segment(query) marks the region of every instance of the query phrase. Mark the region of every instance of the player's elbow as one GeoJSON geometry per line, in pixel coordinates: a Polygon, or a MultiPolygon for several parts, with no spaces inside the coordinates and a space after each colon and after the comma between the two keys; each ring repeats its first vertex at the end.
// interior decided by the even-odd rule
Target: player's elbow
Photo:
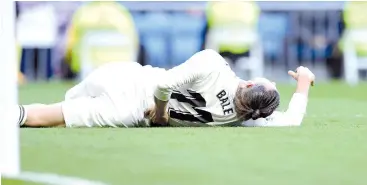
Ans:
{"type": "Polygon", "coordinates": [[[200,55],[207,57],[221,57],[221,55],[216,51],[212,49],[207,49],[203,50],[197,53],[200,55]]]}
{"type": "Polygon", "coordinates": [[[303,120],[304,114],[296,113],[287,113],[284,120],[286,126],[301,126],[303,120]]]}
{"type": "Polygon", "coordinates": [[[215,50],[211,49],[205,49],[201,51],[200,52],[200,53],[204,53],[213,54],[218,54],[215,50]]]}
{"type": "Polygon", "coordinates": [[[291,127],[301,126],[302,120],[291,119],[291,121],[290,119],[287,123],[286,121],[286,126],[293,126],[291,127]]]}

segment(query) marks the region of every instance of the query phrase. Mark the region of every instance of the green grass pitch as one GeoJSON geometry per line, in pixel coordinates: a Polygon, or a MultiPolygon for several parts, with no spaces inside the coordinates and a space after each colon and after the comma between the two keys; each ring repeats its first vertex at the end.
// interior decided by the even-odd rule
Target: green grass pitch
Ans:
{"type": "MultiPolygon", "coordinates": [[[[367,84],[362,84],[356,87],[352,87],[339,83],[317,84],[311,90],[307,115],[301,127],[295,128],[158,128],[110,129],[66,129],[62,128],[38,129],[21,129],[21,161],[23,171],[44,172],[101,181],[109,184],[124,185],[246,185],[367,185],[366,172],[367,174],[367,84]]],[[[20,87],[20,102],[25,103],[39,102],[46,103],[62,100],[66,90],[72,84],[58,83],[31,84],[20,87]]],[[[285,109],[294,89],[293,85],[279,85],[282,98],[281,109],[285,109]]],[[[30,183],[6,179],[2,179],[4,184],[18,185],[30,183]]]]}

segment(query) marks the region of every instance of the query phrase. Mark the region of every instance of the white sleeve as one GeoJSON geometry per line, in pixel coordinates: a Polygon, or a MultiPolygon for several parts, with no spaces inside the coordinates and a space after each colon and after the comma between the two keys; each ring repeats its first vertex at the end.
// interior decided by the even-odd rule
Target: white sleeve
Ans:
{"type": "Polygon", "coordinates": [[[306,96],[302,94],[298,93],[295,93],[292,98],[289,104],[288,108],[286,112],[282,112],[276,111],[273,114],[266,118],[262,118],[255,120],[251,120],[244,122],[243,121],[243,126],[262,127],[270,127],[291,126],[300,126],[302,122],[304,116],[306,112],[307,104],[308,100],[306,96]]]}
{"type": "Polygon", "coordinates": [[[157,87],[154,93],[155,97],[163,101],[168,101],[172,92],[172,90],[180,87],[185,84],[194,83],[200,81],[204,79],[218,68],[218,64],[224,64],[225,60],[216,52],[213,50],[208,49],[199,52],[195,54],[190,58],[182,64],[171,69],[165,72],[159,79],[157,87]]]}

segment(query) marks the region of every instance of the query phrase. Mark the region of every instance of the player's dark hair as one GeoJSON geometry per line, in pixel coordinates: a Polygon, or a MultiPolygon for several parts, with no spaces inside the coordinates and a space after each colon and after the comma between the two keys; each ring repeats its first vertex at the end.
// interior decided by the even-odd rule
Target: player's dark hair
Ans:
{"type": "Polygon", "coordinates": [[[235,107],[238,118],[245,121],[251,119],[255,120],[259,118],[264,118],[272,114],[280,104],[280,96],[277,90],[273,89],[269,90],[262,85],[255,85],[249,88],[238,88],[234,100],[235,107]]]}

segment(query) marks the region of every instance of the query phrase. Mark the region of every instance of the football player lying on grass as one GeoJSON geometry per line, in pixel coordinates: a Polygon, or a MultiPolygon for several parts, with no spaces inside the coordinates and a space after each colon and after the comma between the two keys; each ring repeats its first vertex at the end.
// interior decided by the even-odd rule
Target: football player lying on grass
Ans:
{"type": "Polygon", "coordinates": [[[264,78],[258,78],[246,81],[238,78],[230,68],[226,61],[217,53],[212,50],[204,50],[195,54],[184,63],[169,70],[147,66],[142,66],[135,62],[113,62],[105,65],[95,70],[85,79],[67,92],[64,101],[58,103],[46,105],[42,104],[20,105],[13,109],[15,122],[22,126],[33,127],[52,127],[56,126],[75,127],[136,127],[159,126],[300,126],[306,110],[310,85],[315,79],[314,75],[308,68],[300,67],[294,72],[288,72],[297,82],[296,90],[289,104],[287,111],[283,112],[275,111],[280,102],[280,97],[275,84],[264,78]]]}

